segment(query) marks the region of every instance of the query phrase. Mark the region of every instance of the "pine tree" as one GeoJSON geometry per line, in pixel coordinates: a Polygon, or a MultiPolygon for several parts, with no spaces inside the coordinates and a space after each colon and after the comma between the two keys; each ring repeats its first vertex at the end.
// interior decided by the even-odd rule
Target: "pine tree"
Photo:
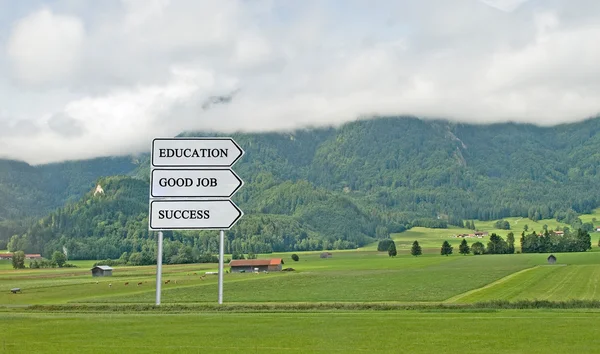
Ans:
{"type": "Polygon", "coordinates": [[[465,222],[465,226],[467,229],[471,229],[471,223],[468,219],[466,223],[465,222]]]}
{"type": "Polygon", "coordinates": [[[397,253],[396,247],[394,242],[392,241],[389,246],[388,250],[388,254],[390,257],[394,257],[398,254],[397,253]]]}
{"type": "Polygon", "coordinates": [[[418,242],[418,241],[415,240],[412,245],[411,250],[411,255],[416,256],[422,255],[422,251],[421,247],[418,242]]]}
{"type": "Polygon", "coordinates": [[[470,248],[468,244],[467,243],[466,239],[463,238],[459,247],[459,253],[465,255],[469,254],[470,252],[470,248]]]}
{"type": "Polygon", "coordinates": [[[508,248],[507,253],[510,254],[514,254],[515,250],[514,242],[515,244],[514,234],[513,232],[509,232],[507,236],[507,240],[508,248]]]}
{"type": "Polygon", "coordinates": [[[451,254],[452,254],[453,247],[447,242],[449,241],[444,241],[444,242],[441,249],[441,255],[445,255],[447,256],[451,254]]]}

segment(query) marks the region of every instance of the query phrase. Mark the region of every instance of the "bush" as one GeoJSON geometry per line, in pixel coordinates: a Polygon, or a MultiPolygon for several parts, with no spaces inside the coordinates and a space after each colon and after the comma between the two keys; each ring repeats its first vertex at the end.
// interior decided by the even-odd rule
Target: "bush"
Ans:
{"type": "Polygon", "coordinates": [[[114,260],[108,259],[106,260],[105,260],[94,263],[92,267],[99,266],[99,265],[112,266],[117,266],[126,265],[126,262],[120,259],[118,260],[114,260]]]}
{"type": "Polygon", "coordinates": [[[494,224],[495,228],[505,230],[510,230],[510,224],[508,221],[504,220],[499,220],[494,224]]]}
{"type": "Polygon", "coordinates": [[[292,260],[297,262],[298,260],[299,262],[299,256],[296,254],[292,254],[291,259],[292,257],[292,260]]]}
{"type": "Polygon", "coordinates": [[[386,239],[379,241],[377,250],[380,252],[387,252],[389,249],[391,243],[393,243],[395,242],[391,239],[386,239]]]}
{"type": "Polygon", "coordinates": [[[474,255],[480,255],[484,254],[485,250],[485,246],[480,242],[476,242],[471,245],[471,250],[474,255]]]}

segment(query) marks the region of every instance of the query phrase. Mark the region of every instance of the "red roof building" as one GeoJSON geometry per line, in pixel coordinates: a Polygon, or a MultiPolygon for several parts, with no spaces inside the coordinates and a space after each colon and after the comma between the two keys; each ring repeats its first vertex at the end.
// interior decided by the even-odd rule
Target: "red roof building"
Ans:
{"type": "Polygon", "coordinates": [[[231,272],[238,272],[271,271],[281,271],[284,263],[283,259],[279,258],[272,259],[260,259],[238,260],[232,260],[229,264],[231,272]]]}

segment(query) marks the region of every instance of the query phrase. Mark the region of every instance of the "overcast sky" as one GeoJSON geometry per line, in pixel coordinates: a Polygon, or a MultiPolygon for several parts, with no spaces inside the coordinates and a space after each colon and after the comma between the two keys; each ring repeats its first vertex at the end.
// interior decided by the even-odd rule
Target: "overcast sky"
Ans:
{"type": "Polygon", "coordinates": [[[343,123],[367,115],[412,115],[481,123],[517,121],[546,125],[581,120],[600,113],[600,1],[594,0],[308,0],[298,1],[276,0],[104,0],[100,1],[62,0],[0,0],[0,156],[40,163],[148,151],[153,137],[175,135],[184,130],[213,129],[228,133],[236,131],[268,131],[343,123]],[[233,96],[228,104],[211,103],[215,96],[233,96]]]}

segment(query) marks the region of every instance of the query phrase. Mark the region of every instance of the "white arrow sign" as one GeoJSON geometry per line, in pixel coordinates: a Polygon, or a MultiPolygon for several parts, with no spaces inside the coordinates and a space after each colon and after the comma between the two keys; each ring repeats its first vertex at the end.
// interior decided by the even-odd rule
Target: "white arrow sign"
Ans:
{"type": "Polygon", "coordinates": [[[230,138],[155,138],[152,144],[152,167],[231,167],[245,152],[230,138]]]}
{"type": "Polygon", "coordinates": [[[200,197],[229,198],[242,187],[243,182],[231,169],[155,169],[152,171],[151,192],[151,197],[174,197],[193,198],[200,197]]]}
{"type": "Polygon", "coordinates": [[[222,230],[229,229],[243,216],[243,212],[230,200],[204,200],[200,201],[180,200],[155,200],[150,202],[150,230],[222,230]]]}

